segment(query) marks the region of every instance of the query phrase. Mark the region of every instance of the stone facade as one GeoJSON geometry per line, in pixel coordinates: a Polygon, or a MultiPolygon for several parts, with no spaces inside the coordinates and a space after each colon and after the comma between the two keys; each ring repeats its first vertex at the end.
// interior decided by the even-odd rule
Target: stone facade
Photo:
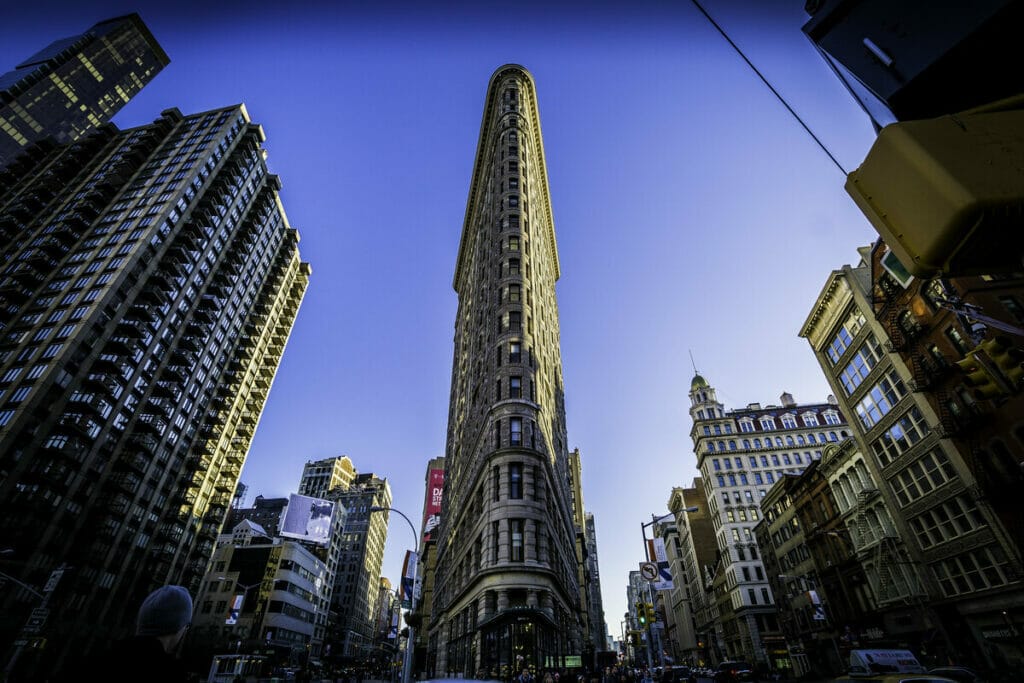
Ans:
{"type": "Polygon", "coordinates": [[[494,72],[488,88],[454,280],[458,298],[446,459],[446,479],[439,535],[433,611],[429,622],[428,673],[507,678],[515,669],[563,666],[566,656],[582,655],[580,592],[577,569],[576,531],[571,494],[555,284],[560,274],[534,81],[523,67],[508,64],[494,72]]]}

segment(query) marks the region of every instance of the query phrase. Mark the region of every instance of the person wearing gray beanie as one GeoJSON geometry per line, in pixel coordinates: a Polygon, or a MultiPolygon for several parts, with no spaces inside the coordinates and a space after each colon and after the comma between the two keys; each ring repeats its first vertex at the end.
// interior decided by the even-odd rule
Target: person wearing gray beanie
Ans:
{"type": "Polygon", "coordinates": [[[193,600],[187,589],[179,585],[165,585],[151,592],[142,602],[137,612],[134,634],[113,643],[82,669],[90,674],[77,680],[101,680],[107,683],[135,683],[142,680],[148,683],[184,683],[189,680],[189,673],[178,655],[190,626],[193,612],[193,600]]]}
{"type": "MultiPolygon", "coordinates": [[[[136,629],[136,636],[171,636],[184,635],[183,629],[191,624],[193,605],[192,598],[184,587],[176,585],[165,585],[152,592],[143,602],[138,611],[136,629]]],[[[176,637],[171,647],[176,644],[180,637],[176,637]]]]}

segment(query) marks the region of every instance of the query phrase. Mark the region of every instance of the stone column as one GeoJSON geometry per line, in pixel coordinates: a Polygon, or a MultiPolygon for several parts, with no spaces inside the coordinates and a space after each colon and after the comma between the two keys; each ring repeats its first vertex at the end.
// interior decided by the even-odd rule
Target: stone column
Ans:
{"type": "Polygon", "coordinates": [[[544,590],[541,594],[541,607],[550,619],[554,620],[554,601],[550,592],[544,590]]]}

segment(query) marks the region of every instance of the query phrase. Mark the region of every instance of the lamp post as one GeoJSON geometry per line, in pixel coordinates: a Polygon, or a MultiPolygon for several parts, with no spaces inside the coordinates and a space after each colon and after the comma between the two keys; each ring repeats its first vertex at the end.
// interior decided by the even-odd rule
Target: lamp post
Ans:
{"type": "MultiPolygon", "coordinates": [[[[65,571],[70,568],[62,562],[50,575],[41,593],[27,584],[7,574],[2,574],[5,578],[13,581],[36,597],[41,599],[39,606],[33,610],[32,615],[29,620],[21,629],[13,651],[3,673],[4,680],[9,679],[23,650],[29,636],[39,632],[46,620],[49,614],[48,604],[57,584],[65,571]]],[[[9,549],[5,549],[2,554],[8,554],[9,549]]]]}
{"type": "MultiPolygon", "coordinates": [[[[650,522],[645,523],[641,523],[641,529],[646,562],[652,562],[647,543],[646,529],[660,521],[676,514],[671,512],[658,516],[652,513],[650,522]]],[[[650,635],[647,639],[647,652],[648,668],[652,667],[651,640],[655,631],[651,622],[647,626],[650,635]]],[[[648,581],[647,588],[647,600],[654,603],[652,588],[652,581],[648,581]]],[[[664,653],[659,640],[659,664],[664,665],[664,653]]],[[[700,509],[696,506],[689,506],[680,511],[689,513],[696,512],[700,509]]]]}
{"type": "MultiPolygon", "coordinates": [[[[413,651],[415,646],[414,633],[414,627],[411,620],[407,620],[408,636],[403,665],[403,683],[410,683],[413,657],[413,651]]],[[[378,506],[372,506],[369,510],[371,514],[375,512],[392,511],[400,515],[408,524],[413,534],[416,562],[419,562],[419,535],[410,519],[401,511],[392,507],[378,506]]],[[[410,601],[410,615],[414,614],[416,607],[416,572],[414,566],[413,573],[413,582],[410,601]]]]}
{"type": "MultiPolygon", "coordinates": [[[[241,617],[241,612],[248,594],[248,591],[261,585],[262,581],[252,584],[242,584],[235,579],[225,576],[220,576],[215,579],[218,580],[232,581],[237,588],[243,589],[242,598],[242,603],[239,605],[238,610],[239,614],[236,620],[241,617]]],[[[236,639],[236,643],[235,650],[236,654],[240,651],[241,639],[236,639]]],[[[249,635],[251,636],[253,623],[249,625],[249,635]]],[[[232,624],[232,626],[236,626],[236,624],[232,624]]]]}

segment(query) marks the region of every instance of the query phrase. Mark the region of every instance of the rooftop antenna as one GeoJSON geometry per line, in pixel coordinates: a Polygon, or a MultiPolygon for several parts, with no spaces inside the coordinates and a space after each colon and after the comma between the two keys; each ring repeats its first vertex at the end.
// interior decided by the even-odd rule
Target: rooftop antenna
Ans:
{"type": "Polygon", "coordinates": [[[694,371],[695,374],[698,374],[693,357],[692,352],[693,351],[688,349],[688,351],[694,371]]]}

